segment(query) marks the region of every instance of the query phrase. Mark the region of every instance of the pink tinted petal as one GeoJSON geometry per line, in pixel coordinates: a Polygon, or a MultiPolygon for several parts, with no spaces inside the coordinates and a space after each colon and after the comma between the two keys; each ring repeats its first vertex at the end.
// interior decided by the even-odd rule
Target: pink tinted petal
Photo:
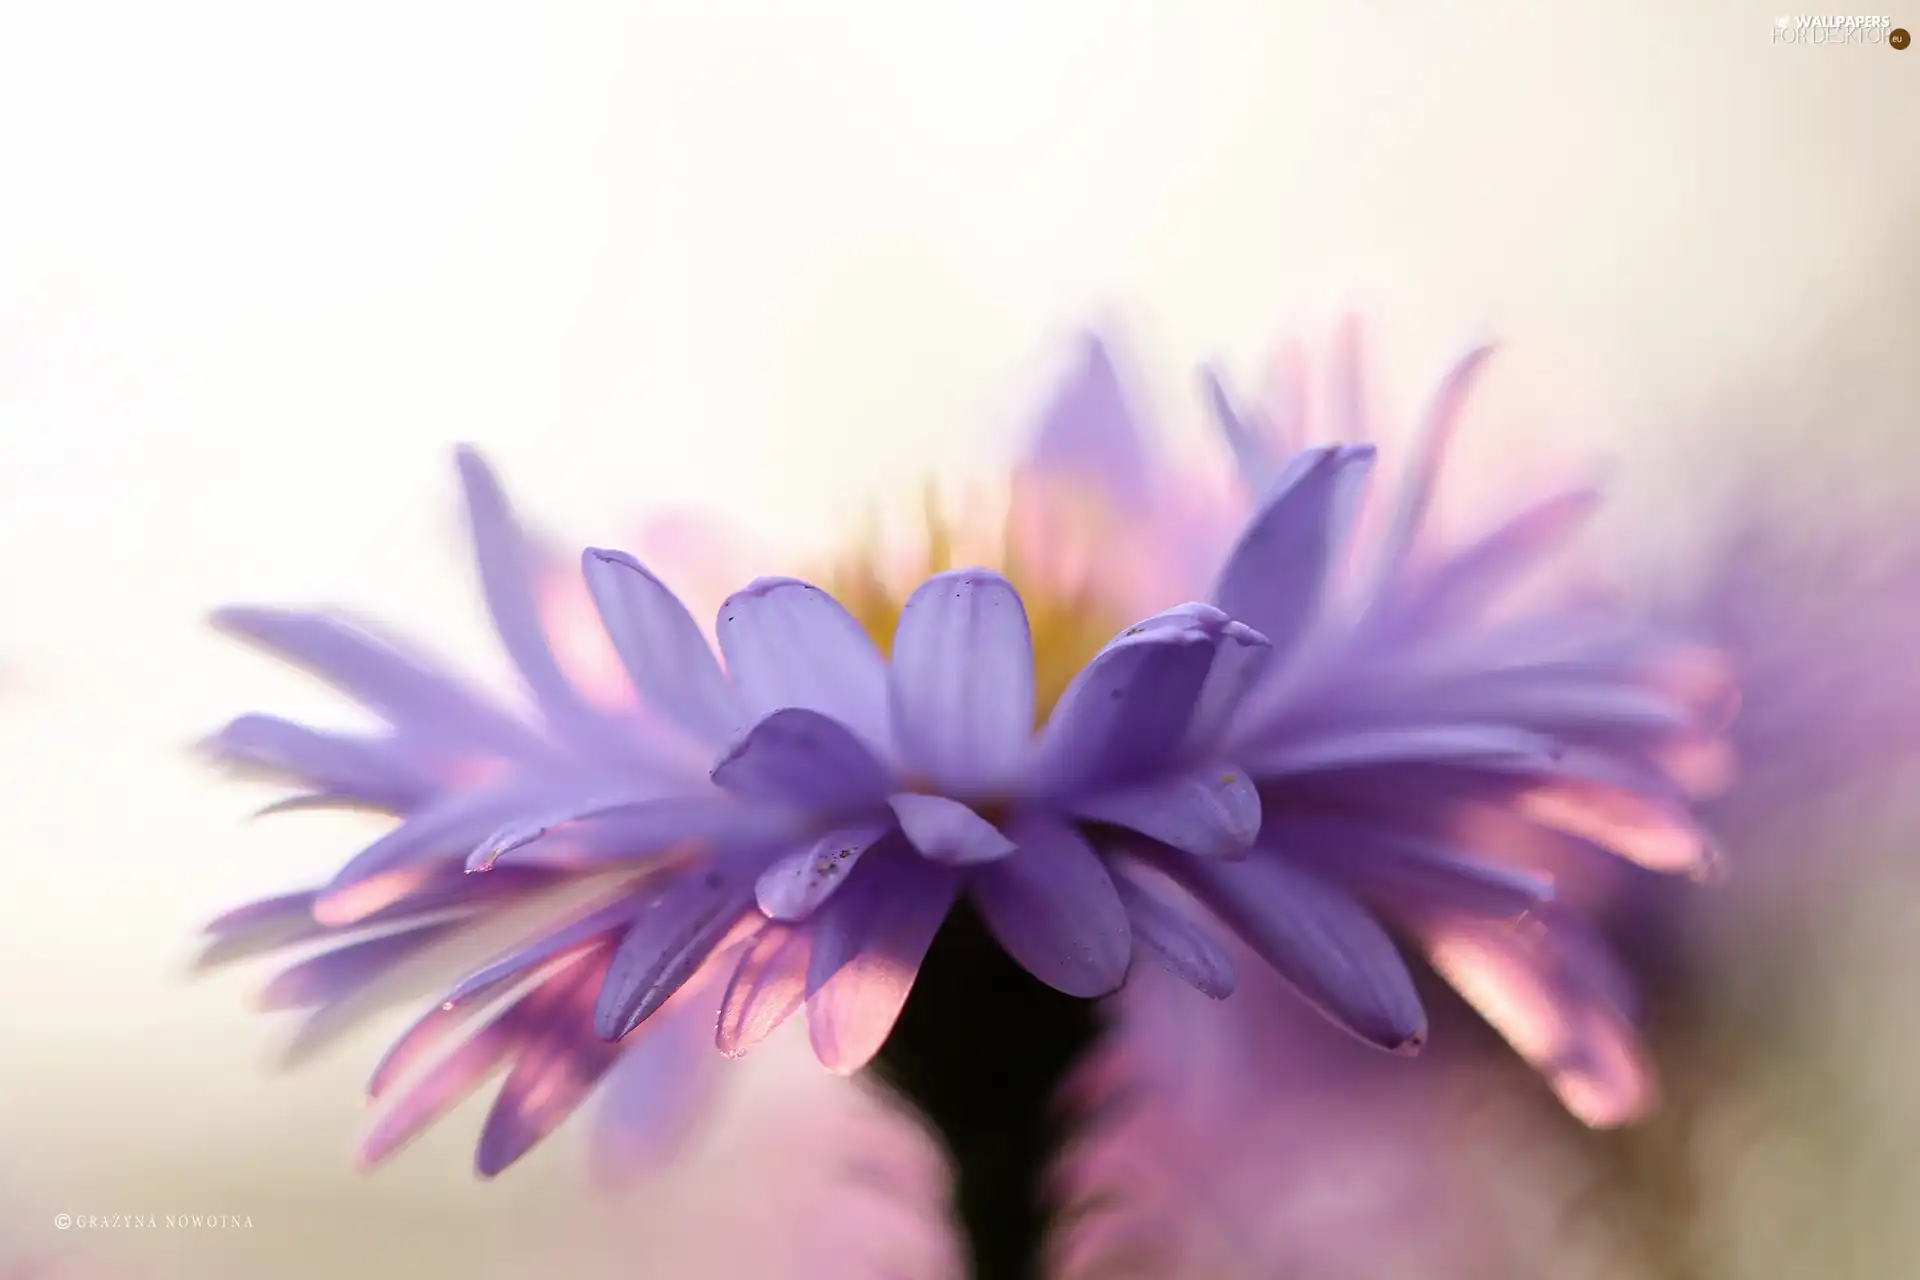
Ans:
{"type": "Polygon", "coordinates": [[[1006,831],[1020,848],[1016,855],[977,869],[968,888],[985,924],[1005,950],[1035,977],[1069,995],[1095,998],[1117,989],[1125,979],[1131,958],[1132,938],[1127,912],[1102,861],[1076,830],[1050,817],[1027,814],[1014,817],[1006,831]]]}
{"type": "Polygon", "coordinates": [[[907,840],[924,856],[936,862],[959,866],[995,861],[1015,853],[1015,845],[996,827],[964,804],[938,796],[904,793],[890,797],[889,803],[907,840]]]}
{"type": "Polygon", "coordinates": [[[903,608],[893,642],[890,680],[894,732],[907,767],[925,774],[946,788],[965,792],[1002,785],[1017,768],[1033,728],[1035,707],[1033,647],[1025,607],[1011,583],[1001,576],[981,569],[939,574],[916,589],[903,608]]]}
{"type": "Polygon", "coordinates": [[[543,1139],[578,1108],[622,1052],[622,1046],[607,1042],[594,1034],[590,1015],[607,957],[581,961],[550,981],[552,1006],[544,1012],[543,1024],[526,1042],[485,1120],[476,1153],[476,1171],[482,1179],[496,1176],[543,1139]]]}
{"type": "Polygon", "coordinates": [[[1149,488],[1149,470],[1145,439],[1128,405],[1110,352],[1098,338],[1087,338],[1081,364],[1065,382],[1045,412],[1028,453],[1029,464],[1040,473],[1064,477],[1093,487],[1103,498],[1123,509],[1136,508],[1145,501],[1149,488]]]}
{"type": "Polygon", "coordinates": [[[1552,940],[1538,932],[1449,921],[1427,931],[1428,954],[1434,966],[1548,1081],[1569,1111],[1588,1126],[1611,1127],[1633,1122],[1648,1113],[1656,1103],[1655,1073],[1640,1051],[1628,1018],[1577,970],[1555,954],[1552,940]]]}
{"type": "Polygon", "coordinates": [[[532,803],[539,804],[539,793],[523,789],[503,788],[478,793],[452,793],[411,814],[404,822],[351,858],[324,889],[315,905],[315,917],[325,923],[336,925],[349,924],[394,901],[391,888],[439,873],[439,860],[459,857],[532,803]],[[367,892],[355,892],[356,888],[376,879],[386,880],[386,888],[369,885],[367,892]],[[391,880],[389,873],[401,873],[391,880]]]}
{"type": "Polygon", "coordinates": [[[718,748],[732,737],[742,725],[742,713],[712,651],[686,606],[639,562],[619,551],[587,550],[581,568],[606,633],[643,703],[662,712],[697,742],[718,748]]]}
{"type": "Polygon", "coordinates": [[[1295,455],[1272,484],[1229,555],[1212,594],[1212,602],[1230,616],[1266,636],[1279,658],[1291,654],[1321,609],[1328,583],[1347,545],[1354,513],[1375,456],[1371,445],[1323,447],[1295,455]]]}
{"type": "Polygon", "coordinates": [[[751,880],[740,865],[711,865],[706,869],[693,868],[673,881],[640,916],[619,945],[594,1010],[594,1028],[603,1039],[616,1040],[628,1035],[685,985],[752,906],[751,880]]]}
{"type": "Polygon", "coordinates": [[[893,831],[893,823],[882,818],[837,828],[773,863],[756,881],[756,899],[762,911],[773,920],[797,921],[806,919],[839,888],[856,867],[863,852],[893,831]]]}
{"type": "Polygon", "coordinates": [[[1074,816],[1124,827],[1198,857],[1238,857],[1248,852],[1261,828],[1261,802],[1251,778],[1233,765],[1206,768],[1124,791],[1098,794],[1071,802],[1069,807],[1074,816]]]}
{"type": "Polygon", "coordinates": [[[1513,802],[1514,811],[1535,822],[1589,841],[1656,872],[1708,877],[1723,869],[1718,848],[1686,813],[1675,806],[1595,782],[1570,779],[1545,783],[1520,794],[1513,802]]]}
{"type": "Polygon", "coordinates": [[[806,977],[811,951],[811,938],[807,931],[776,922],[764,924],[744,948],[722,997],[714,1045],[729,1059],[746,1055],[802,1006],[806,998],[806,977]]]}
{"type": "Polygon", "coordinates": [[[747,798],[778,802],[813,811],[832,813],[878,804],[885,796],[890,780],[887,771],[862,739],[840,722],[812,709],[793,707],[771,712],[751,727],[711,771],[714,784],[747,798]]]}
{"type": "Polygon", "coordinates": [[[862,1069],[881,1048],[905,1004],[921,964],[959,889],[957,874],[914,857],[902,849],[888,849],[866,867],[861,880],[833,899],[809,924],[813,947],[807,975],[807,1014],[810,1040],[821,1065],[841,1075],[862,1069]]]}
{"type": "Polygon", "coordinates": [[[451,921],[420,927],[415,927],[342,946],[295,965],[276,976],[262,993],[260,1003],[262,1010],[275,1011],[304,1008],[332,1003],[356,992],[451,933],[460,922],[451,921]]]}
{"type": "Polygon", "coordinates": [[[746,713],[756,718],[787,708],[805,708],[843,723],[883,754],[890,753],[892,741],[886,663],[858,622],[834,599],[819,588],[791,578],[761,578],[728,598],[721,608],[716,627],[728,672],[746,713]]]}

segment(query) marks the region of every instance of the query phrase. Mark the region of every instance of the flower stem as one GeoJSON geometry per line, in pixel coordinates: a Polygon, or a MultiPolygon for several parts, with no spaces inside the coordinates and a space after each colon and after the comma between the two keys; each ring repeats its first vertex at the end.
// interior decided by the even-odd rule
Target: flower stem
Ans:
{"type": "Polygon", "coordinates": [[[955,1203],[979,1280],[1037,1280],[1053,1211],[1045,1184],[1073,1121],[1060,1107],[1061,1084],[1099,1035],[1097,1002],[1065,996],[1034,979],[1001,949],[970,905],[962,901],[950,915],[932,945],[896,1027],[875,1063],[878,1075],[920,1109],[944,1139],[956,1170],[955,1203]]]}

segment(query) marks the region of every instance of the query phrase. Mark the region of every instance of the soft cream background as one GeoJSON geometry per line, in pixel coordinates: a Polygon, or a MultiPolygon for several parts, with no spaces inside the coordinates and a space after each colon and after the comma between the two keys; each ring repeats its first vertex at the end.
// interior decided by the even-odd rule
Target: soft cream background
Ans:
{"type": "MultiPolygon", "coordinates": [[[[240,709],[337,715],[326,695],[210,637],[200,619],[218,601],[352,602],[496,672],[453,527],[448,443],[483,444],[531,514],[580,540],[613,539],[652,503],[705,503],[796,546],[821,546],[869,494],[1003,456],[1068,327],[1104,315],[1130,320],[1164,406],[1191,423],[1190,366],[1220,353],[1245,370],[1270,338],[1354,302],[1382,314],[1399,406],[1459,339],[1490,328],[1512,344],[1480,408],[1483,457],[1568,443],[1619,459],[1621,533],[1671,533],[1765,423],[1819,427],[1807,491],[1893,496],[1877,451],[1910,446],[1912,311],[1920,52],[1774,47],[1771,9],[1739,2],[1578,6],[1176,2],[471,4],[11,3],[0,4],[0,898],[0,1257],[72,1250],[165,1277],[529,1275],[699,1275],[731,1199],[716,1192],[746,1116],[676,1185],[608,1211],[583,1199],[573,1134],[491,1188],[468,1181],[471,1110],[371,1182],[349,1170],[360,1077],[400,1014],[296,1076],[262,1071],[274,1032],[246,1006],[255,977],[182,980],[197,924],[230,902],[320,873],[364,833],[344,817],[243,821],[264,794],[211,776],[185,748],[240,709]],[[53,1212],[248,1212],[245,1235],[55,1234],[53,1212]]],[[[803,1087],[773,1071],[762,1112],[803,1087]]]]}

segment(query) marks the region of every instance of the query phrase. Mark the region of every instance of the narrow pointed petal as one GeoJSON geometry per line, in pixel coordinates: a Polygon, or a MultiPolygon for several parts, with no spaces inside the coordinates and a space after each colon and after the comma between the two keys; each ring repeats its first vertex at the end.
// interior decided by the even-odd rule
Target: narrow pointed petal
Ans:
{"type": "Polygon", "coordinates": [[[380,807],[397,808],[416,803],[440,783],[385,739],[323,732],[273,716],[250,714],[235,719],[205,744],[210,751],[226,763],[295,779],[335,797],[347,797],[380,807]]]}
{"type": "Polygon", "coordinates": [[[585,800],[548,809],[495,830],[471,849],[466,866],[472,871],[491,871],[503,857],[534,865],[549,860],[565,865],[604,861],[642,860],[690,850],[723,850],[777,840],[791,825],[787,816],[716,794],[627,801],[585,800]],[[573,842],[560,837],[577,832],[582,838],[573,842]]]}
{"type": "Polygon", "coordinates": [[[1212,604],[1269,639],[1277,658],[1291,654],[1321,609],[1329,580],[1347,544],[1358,502],[1375,456],[1371,445],[1315,447],[1295,456],[1269,488],[1227,559],[1212,595],[1212,604]]]}
{"type": "Polygon", "coordinates": [[[1389,611],[1396,622],[1413,629],[1436,630],[1473,621],[1532,568],[1570,542],[1598,508],[1602,495],[1591,487],[1556,494],[1522,512],[1412,582],[1389,611]]]}
{"type": "Polygon", "coordinates": [[[931,860],[957,866],[989,862],[1012,855],[1016,846],[996,827],[966,805],[938,796],[904,793],[893,795],[888,801],[906,838],[920,853],[931,860]]]}
{"type": "Polygon", "coordinates": [[[260,1008],[271,1012],[331,1004],[357,992],[449,935],[457,922],[448,922],[416,927],[341,946],[300,963],[278,974],[260,996],[260,1008]]]}
{"type": "Polygon", "coordinates": [[[1207,768],[1125,791],[1097,794],[1071,802],[1069,811],[1078,817],[1124,827],[1196,856],[1230,858],[1242,856],[1250,849],[1261,828],[1261,802],[1251,778],[1234,765],[1207,768]]]}
{"type": "Polygon", "coordinates": [[[595,1037],[587,1017],[605,963],[588,960],[551,980],[553,1005],[539,1031],[527,1041],[488,1113],[476,1151],[476,1172],[482,1179],[495,1177],[553,1131],[582,1104],[622,1051],[622,1046],[595,1037]]]}
{"type": "Polygon", "coordinates": [[[1411,913],[1439,912],[1492,919],[1514,919],[1535,911],[1555,898],[1553,883],[1539,875],[1485,863],[1431,839],[1375,829],[1338,819],[1289,817],[1267,825],[1261,843],[1323,878],[1387,909],[1411,913]]]}
{"type": "Polygon", "coordinates": [[[1026,610],[1012,584],[996,573],[975,569],[941,574],[920,585],[903,607],[892,645],[891,690],[894,732],[907,767],[954,791],[975,791],[1003,784],[1017,769],[1033,729],[1035,710],[1034,654],[1026,610]]]}
{"type": "Polygon", "coordinates": [[[756,900],[763,913],[776,921],[797,921],[806,919],[834,894],[856,867],[863,853],[894,830],[894,824],[881,818],[835,829],[773,863],[756,881],[756,900]]]}
{"type": "Polygon", "coordinates": [[[841,722],[883,754],[890,749],[891,737],[886,664],[861,626],[835,599],[817,587],[790,578],[761,578],[725,601],[715,627],[729,674],[746,713],[754,719],[787,708],[804,708],[841,722]]]}
{"type": "Polygon", "coordinates": [[[387,906],[434,875],[433,859],[455,859],[539,798],[535,792],[502,788],[478,792],[454,792],[418,811],[349,860],[322,891],[314,906],[316,919],[331,925],[347,925],[387,906]]]}
{"type": "Polygon", "coordinates": [[[358,1162],[365,1168],[381,1163],[465,1098],[538,1027],[553,1005],[549,992],[544,988],[523,997],[428,1070],[373,1126],[359,1147],[358,1162]]]}
{"type": "Polygon", "coordinates": [[[1104,499],[1125,510],[1139,509],[1149,494],[1149,466],[1145,439],[1128,405],[1112,358],[1105,344],[1095,337],[1087,338],[1083,362],[1061,388],[1045,412],[1030,449],[1029,457],[1036,470],[1087,486],[1104,499]]]}
{"type": "Polygon", "coordinates": [[[1206,929],[1124,872],[1116,872],[1112,879],[1129,916],[1134,942],[1166,969],[1212,999],[1225,999],[1234,992],[1237,980],[1231,960],[1222,945],[1206,929]]]}
{"type": "Polygon", "coordinates": [[[450,1011],[466,1007],[564,956],[608,947],[621,930],[632,922],[645,904],[640,892],[623,892],[619,898],[562,926],[545,930],[537,940],[510,952],[469,975],[446,995],[442,1007],[450,1011]]]}
{"type": "Polygon", "coordinates": [[[391,722],[440,743],[517,754],[540,750],[537,736],[427,661],[403,650],[396,642],[368,631],[363,624],[323,614],[234,606],[217,611],[212,620],[218,629],[259,646],[317,675],[391,722]]]}
{"type": "Polygon", "coordinates": [[[1379,767],[1428,765],[1506,773],[1546,773],[1560,763],[1564,752],[1549,738],[1496,725],[1437,725],[1361,731],[1312,737],[1260,751],[1249,749],[1245,754],[1254,773],[1264,781],[1289,776],[1379,767]]]}
{"type": "Polygon", "coordinates": [[[722,997],[714,1044],[727,1058],[739,1058],[753,1049],[805,1003],[807,970],[811,951],[811,938],[806,930],[775,922],[764,925],[746,945],[722,997]]]}
{"type": "Polygon", "coordinates": [[[703,872],[695,869],[679,877],[640,915],[617,949],[594,1011],[594,1029],[605,1040],[618,1040],[632,1032],[686,983],[753,904],[751,882],[737,866],[717,865],[703,872]]]}
{"type": "Polygon", "coordinates": [[[1014,856],[976,870],[969,889],[987,927],[1010,955],[1038,979],[1069,995],[1092,998],[1110,993],[1123,983],[1131,959],[1132,937],[1126,909],[1101,859],[1076,831],[1055,819],[1026,813],[1013,819],[1007,830],[1020,849],[1014,856]]]}
{"type": "Polygon", "coordinates": [[[1248,490],[1256,494],[1264,492],[1277,474],[1282,464],[1281,452],[1272,446],[1272,432],[1262,430],[1256,417],[1238,410],[1216,371],[1209,369],[1203,371],[1203,388],[1209,401],[1215,423],[1232,452],[1241,477],[1248,490]]]}
{"type": "Polygon", "coordinates": [[[696,741],[716,748],[733,739],[743,724],[743,714],[701,629],[681,600],[634,558],[618,551],[591,549],[583,554],[582,572],[611,643],[645,705],[659,710],[696,741]]]}
{"type": "Polygon", "coordinates": [[[1391,589],[1403,571],[1430,510],[1445,455],[1450,446],[1466,402],[1482,369],[1496,348],[1488,343],[1471,348],[1451,367],[1433,396],[1413,440],[1412,458],[1382,544],[1372,586],[1376,592],[1391,589]]]}
{"type": "Polygon", "coordinates": [[[1190,602],[1162,612],[1128,629],[1133,634],[1149,634],[1167,630],[1192,632],[1210,639],[1215,647],[1212,664],[1196,698],[1185,740],[1192,749],[1207,751],[1215,748],[1246,695],[1268,668],[1273,648],[1265,636],[1234,620],[1214,606],[1190,602]]]}
{"type": "Polygon", "coordinates": [[[1541,825],[1579,837],[1653,871],[1709,878],[1725,870],[1718,846],[1679,806],[1612,787],[1576,779],[1565,779],[1534,787],[1514,800],[1516,812],[1541,825]]]}
{"type": "Polygon", "coordinates": [[[1584,972],[1572,951],[1561,953],[1558,930],[1526,931],[1484,923],[1450,920],[1428,931],[1428,954],[1436,969],[1510,1042],[1518,1053],[1543,1074],[1570,1113],[1587,1125],[1601,1129],[1630,1123],[1647,1115],[1656,1100],[1655,1073],[1640,1049],[1628,1014],[1607,998],[1605,977],[1584,972]]]}
{"type": "Polygon", "coordinates": [[[584,704],[559,667],[544,627],[534,587],[536,562],[496,477],[474,449],[463,445],[456,455],[483,592],[501,642],[544,711],[557,718],[577,718],[585,712],[584,704]]]}
{"type": "Polygon", "coordinates": [[[905,1003],[925,955],[957,895],[960,879],[952,870],[923,861],[901,847],[879,851],[854,884],[828,904],[808,926],[813,940],[807,979],[808,1034],[820,1064],[839,1074],[851,1074],[865,1067],[884,1044],[905,1003]]]}
{"type": "Polygon", "coordinates": [[[1182,617],[1164,625],[1140,624],[1115,639],[1070,683],[1041,734],[1032,773],[1035,790],[1061,795],[1098,787],[1124,785],[1156,770],[1179,750],[1224,639],[1223,631],[1200,618],[1182,617]]]}
{"type": "Polygon", "coordinates": [[[1376,1046],[1403,1053],[1416,1052],[1426,1036],[1426,1017],[1403,959],[1382,927],[1348,895],[1270,855],[1237,862],[1186,860],[1163,867],[1211,909],[1305,998],[1336,1023],[1376,1046]]]}

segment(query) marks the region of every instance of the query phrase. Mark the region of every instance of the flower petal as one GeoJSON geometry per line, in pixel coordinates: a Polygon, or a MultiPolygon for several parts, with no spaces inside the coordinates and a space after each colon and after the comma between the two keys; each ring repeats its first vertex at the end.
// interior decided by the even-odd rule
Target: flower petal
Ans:
{"type": "Polygon", "coordinates": [[[737,861],[711,863],[706,870],[693,869],[675,879],[639,917],[617,948],[594,1010],[594,1027],[603,1040],[618,1040],[629,1034],[671,998],[693,975],[752,905],[751,881],[744,865],[737,861]]]}
{"type": "Polygon", "coordinates": [[[1277,657],[1291,654],[1319,612],[1329,580],[1346,545],[1361,492],[1374,459],[1372,446],[1320,446],[1295,455],[1274,481],[1228,557],[1212,596],[1213,604],[1269,639],[1277,657]]]}
{"type": "Polygon", "coordinates": [[[1083,363],[1061,388],[1046,410],[1029,451],[1030,462],[1040,472],[1094,486],[1097,492],[1120,508],[1134,511],[1147,501],[1149,469],[1145,438],[1128,406],[1111,356],[1103,341],[1089,335],[1085,345],[1083,363]]]}
{"type": "Polygon", "coordinates": [[[1268,824],[1261,834],[1262,845],[1385,909],[1420,915],[1437,911],[1494,919],[1516,919],[1554,900],[1553,882],[1538,875],[1486,863],[1429,839],[1328,818],[1288,818],[1268,824]]]}
{"type": "Polygon", "coordinates": [[[889,803],[907,839],[923,855],[931,860],[958,866],[994,861],[1014,854],[1015,846],[1000,830],[969,807],[944,797],[902,792],[889,798],[889,803]]]}
{"type": "Polygon", "coordinates": [[[950,790],[977,791],[1001,785],[1017,768],[1033,730],[1035,707],[1034,652],[1025,607],[1010,581],[995,573],[974,569],[941,574],[920,585],[902,609],[892,645],[891,676],[893,727],[906,765],[950,790]]]}
{"type": "Polygon", "coordinates": [[[763,926],[745,946],[722,997],[714,1045],[728,1058],[739,1058],[754,1048],[806,1002],[806,977],[811,951],[811,938],[807,931],[774,921],[763,926]]]}
{"type": "Polygon", "coordinates": [[[1398,625],[1411,631],[1436,631],[1474,621],[1522,575],[1570,541],[1598,509],[1602,497],[1597,489],[1583,488],[1554,495],[1530,507],[1407,584],[1404,592],[1392,598],[1387,612],[1398,625]]]}
{"type": "Polygon", "coordinates": [[[584,799],[569,805],[554,806],[496,829],[474,846],[468,857],[468,870],[491,871],[500,859],[511,856],[521,863],[567,866],[646,859],[695,849],[716,852],[777,843],[792,831],[792,816],[716,794],[622,801],[584,799]],[[562,838],[576,832],[578,839],[562,838]]]}
{"type": "Polygon", "coordinates": [[[456,462],[462,484],[484,597],[502,643],[545,713],[558,720],[581,719],[589,714],[580,697],[560,669],[543,624],[535,588],[537,562],[493,473],[472,446],[456,449],[456,462]]]}
{"type": "Polygon", "coordinates": [[[839,827],[773,863],[756,881],[756,899],[763,913],[777,921],[805,920],[839,888],[856,867],[863,852],[895,830],[893,822],[877,819],[839,827]]]}
{"type": "Polygon", "coordinates": [[[475,1169],[482,1179],[497,1176],[548,1135],[579,1107],[620,1055],[623,1046],[595,1037],[586,1015],[605,970],[606,957],[583,961],[550,981],[552,1006],[538,1031],[527,1038],[484,1123],[476,1152],[475,1169]]]}
{"type": "Polygon", "coordinates": [[[441,782],[387,738],[324,732],[272,716],[252,714],[235,719],[205,744],[224,763],[293,778],[331,797],[351,799],[383,808],[398,809],[421,803],[441,782]]]}
{"type": "Polygon", "coordinates": [[[212,618],[216,628],[260,646],[317,675],[394,724],[440,744],[470,751],[478,746],[507,755],[539,754],[543,749],[538,736],[426,660],[403,650],[395,640],[372,633],[364,624],[322,614],[249,607],[232,607],[218,610],[212,618]]]}
{"type": "Polygon", "coordinates": [[[1072,801],[1068,807],[1075,816],[1126,828],[1200,857],[1240,857],[1250,849],[1261,828],[1261,802],[1251,778],[1233,765],[1206,768],[1125,791],[1098,794],[1072,801]]]}
{"type": "Polygon", "coordinates": [[[1155,618],[1130,629],[1108,644],[1068,686],[1042,732],[1032,768],[1031,790],[1059,795],[1097,787],[1122,786],[1156,770],[1179,750],[1225,637],[1223,631],[1201,619],[1182,615],[1160,624],[1155,618]]]}
{"type": "Polygon", "coordinates": [[[284,970],[271,981],[260,997],[260,1007],[268,1012],[330,1005],[368,986],[393,969],[449,935],[459,921],[442,921],[356,941],[320,954],[284,970]]]}
{"type": "Polygon", "coordinates": [[[466,977],[446,995],[441,1007],[451,1013],[472,1005],[476,1000],[526,976],[550,962],[573,953],[609,946],[624,927],[632,923],[646,903],[640,891],[625,890],[614,900],[559,927],[550,928],[533,942],[514,949],[466,977]]]}
{"type": "Polygon", "coordinates": [[[1247,488],[1256,493],[1265,492],[1282,465],[1282,451],[1275,446],[1274,433],[1252,412],[1238,410],[1216,370],[1202,370],[1203,386],[1212,410],[1215,423],[1234,456],[1239,473],[1247,488]]]}
{"type": "Polygon", "coordinates": [[[1451,367],[1434,394],[1414,438],[1411,461],[1381,545],[1371,587],[1375,594],[1393,589],[1401,575],[1428,514],[1444,457],[1456,430],[1465,403],[1482,368],[1496,349],[1488,343],[1472,347],[1451,367]]]}
{"type": "Polygon", "coordinates": [[[1224,948],[1206,929],[1120,869],[1113,874],[1113,882],[1128,913],[1135,945],[1154,957],[1166,969],[1212,999],[1224,999],[1233,993],[1237,981],[1232,962],[1224,948]]]}
{"type": "Polygon", "coordinates": [[[729,673],[747,714],[756,717],[787,708],[806,708],[839,721],[884,755],[891,749],[886,663],[858,622],[832,597],[815,586],[789,578],[761,578],[727,599],[718,616],[716,631],[729,673]]]}
{"type": "Polygon", "coordinates": [[[1196,700],[1185,739],[1186,746],[1203,752],[1217,745],[1244,698],[1268,667],[1273,648],[1265,636],[1234,620],[1212,605],[1189,603],[1172,608],[1136,624],[1129,633],[1146,634],[1169,630],[1184,631],[1209,638],[1215,645],[1214,659],[1196,700]]]}
{"type": "Polygon", "coordinates": [[[645,706],[657,708],[696,741],[716,748],[735,737],[744,720],[737,699],[698,624],[680,599],[634,558],[618,551],[590,549],[582,555],[582,572],[610,640],[645,706]]]}
{"type": "Polygon", "coordinates": [[[677,1155],[721,1083],[707,1011],[712,1005],[702,1003],[706,988],[690,985],[681,999],[670,1003],[652,1021],[646,1034],[623,1041],[623,1051],[601,1086],[603,1100],[589,1134],[592,1176],[605,1186],[622,1187],[663,1168],[677,1155]]]}
{"type": "Polygon", "coordinates": [[[714,784],[749,798],[779,802],[818,812],[836,812],[877,804],[886,794],[890,781],[887,771],[860,738],[835,719],[806,708],[792,707],[771,712],[748,730],[711,771],[714,784]]]}
{"type": "Polygon", "coordinates": [[[1264,781],[1288,776],[1370,768],[1425,765],[1519,774],[1548,773],[1562,760],[1563,752],[1552,739],[1499,725],[1427,725],[1323,735],[1245,753],[1254,773],[1264,781]]]}
{"type": "Polygon", "coordinates": [[[812,1045],[821,1065],[839,1074],[850,1074],[866,1066],[886,1041],[908,997],[921,964],[957,894],[960,879],[953,871],[912,856],[903,849],[887,848],[870,860],[856,879],[809,923],[813,943],[807,979],[808,1028],[812,1045]]]}
{"type": "Polygon", "coordinates": [[[1067,994],[1089,998],[1108,994],[1123,984],[1131,958],[1132,940],[1127,912],[1101,859],[1074,829],[1050,817],[1023,813],[1009,823],[1008,834],[1020,848],[1014,856],[976,870],[968,888],[985,924],[1008,953],[1038,979],[1067,994]]]}
{"type": "Polygon", "coordinates": [[[1306,999],[1336,1023],[1375,1045],[1401,1053],[1416,1052],[1426,1036],[1426,1017],[1404,961],[1383,928],[1349,896],[1273,856],[1258,856],[1241,862],[1167,859],[1162,868],[1209,907],[1306,999]]]}

